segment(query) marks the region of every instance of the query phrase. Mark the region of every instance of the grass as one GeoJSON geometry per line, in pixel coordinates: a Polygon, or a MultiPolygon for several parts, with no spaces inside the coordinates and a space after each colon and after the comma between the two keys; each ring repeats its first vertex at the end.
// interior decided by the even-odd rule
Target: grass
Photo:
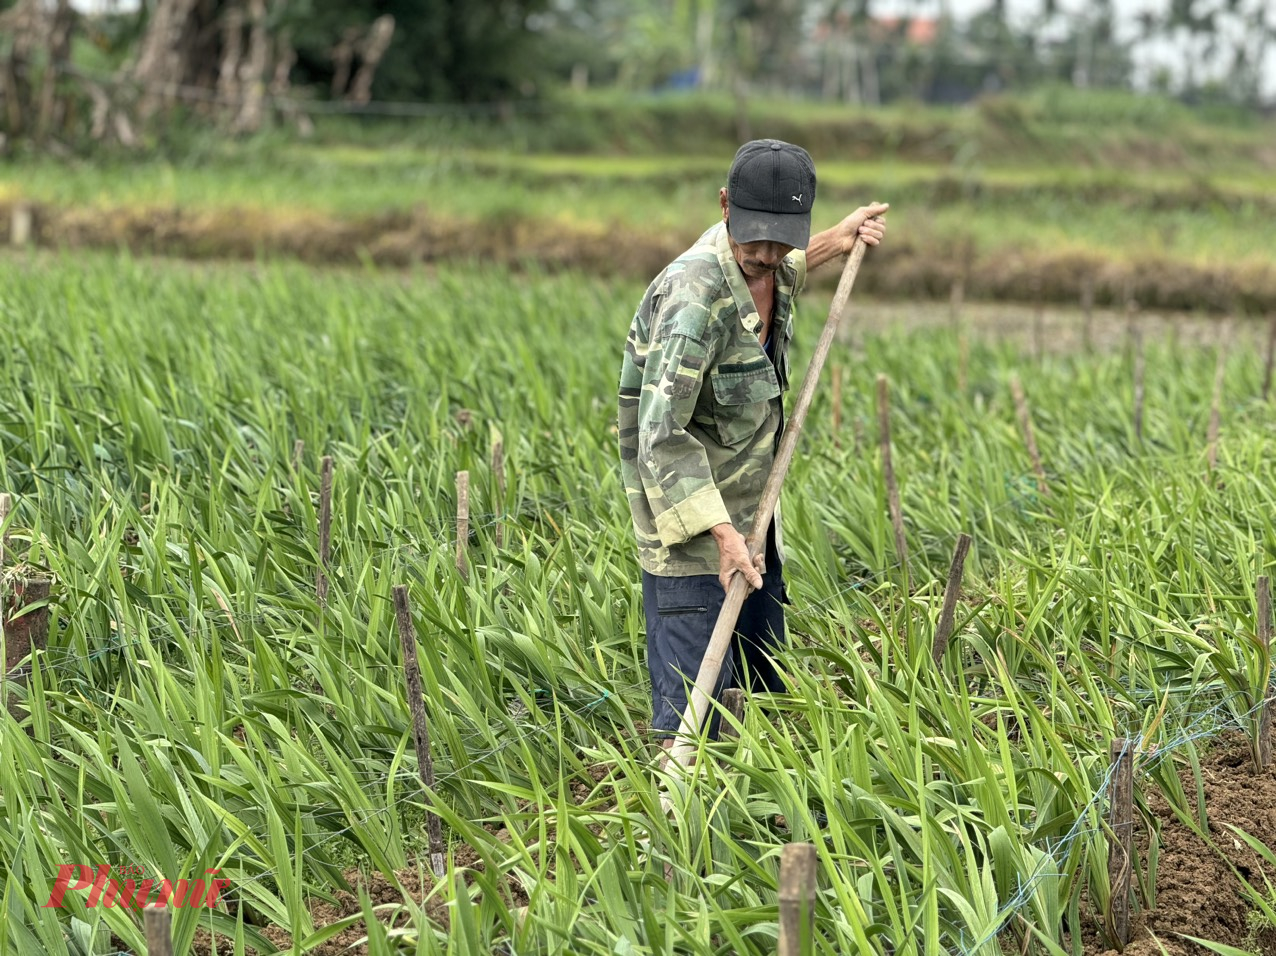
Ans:
{"type": "MultiPolygon", "coordinates": [[[[1252,677],[1253,580],[1276,566],[1276,494],[1264,476],[1274,430],[1252,351],[1230,357],[1218,472],[1205,475],[1204,434],[1215,362],[1211,351],[1159,342],[1148,349],[1146,443],[1135,442],[1130,422],[1130,359],[1119,350],[1029,359],[1008,342],[972,344],[965,391],[953,387],[960,346],[953,332],[887,331],[833,356],[846,370],[846,430],[835,443],[826,392],[818,398],[785,494],[791,638],[789,694],[748,708],[738,743],[708,744],[695,781],[666,780],[644,728],[648,704],[637,571],[611,430],[619,349],[641,285],[447,267],[434,274],[322,274],[287,265],[205,269],[92,256],[86,259],[12,259],[0,297],[0,486],[16,494],[9,553],[55,577],[50,648],[34,662],[27,721],[0,723],[0,897],[7,912],[0,953],[96,954],[143,946],[135,915],[68,896],[68,910],[42,909],[59,864],[107,861],[177,878],[217,866],[231,882],[222,910],[176,912],[180,952],[200,925],[225,935],[225,952],[323,946],[311,907],[361,871],[397,881],[424,865],[423,800],[411,747],[389,589],[410,586],[449,858],[449,879],[377,915],[396,924],[369,927],[369,952],[773,953],[776,941],[778,851],[788,841],[814,841],[821,865],[815,952],[993,953],[1028,925],[1042,953],[1107,900],[1106,853],[1099,827],[1109,736],[1128,735],[1147,749],[1139,785],[1167,787],[1202,731],[1248,724],[1252,677]],[[879,370],[892,377],[895,452],[912,559],[908,586],[894,556],[875,452],[854,445],[852,423],[873,421],[872,384],[879,370]],[[949,553],[959,532],[975,536],[955,638],[939,669],[928,653],[949,553]],[[331,598],[315,603],[318,456],[336,459],[331,598]],[[1007,386],[1014,372],[1026,381],[1052,495],[1035,490],[1007,386]],[[470,579],[453,568],[454,473],[471,471],[470,579]],[[499,498],[486,462],[497,431],[509,456],[509,489],[499,498]],[[674,816],[660,812],[661,782],[672,788],[674,816]]],[[[806,309],[797,335],[805,351],[821,319],[806,309]]]]}

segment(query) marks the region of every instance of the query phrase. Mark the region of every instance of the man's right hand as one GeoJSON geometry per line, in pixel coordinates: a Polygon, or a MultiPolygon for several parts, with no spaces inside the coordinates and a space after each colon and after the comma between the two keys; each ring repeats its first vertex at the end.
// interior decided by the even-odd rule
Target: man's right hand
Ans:
{"type": "Polygon", "coordinates": [[[718,545],[720,556],[720,571],[719,580],[725,591],[729,589],[730,583],[736,572],[743,573],[751,591],[762,589],[763,583],[761,573],[765,571],[765,562],[764,555],[760,554],[750,563],[746,541],[743,535],[727,522],[711,528],[711,532],[718,545]]]}

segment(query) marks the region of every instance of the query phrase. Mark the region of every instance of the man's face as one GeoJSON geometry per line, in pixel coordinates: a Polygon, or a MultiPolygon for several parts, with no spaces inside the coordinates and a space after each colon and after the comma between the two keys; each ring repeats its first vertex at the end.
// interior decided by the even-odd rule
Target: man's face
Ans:
{"type": "Polygon", "coordinates": [[[782,259],[795,248],[779,242],[763,241],[740,243],[730,236],[729,217],[729,208],[726,189],[720,191],[720,202],[724,221],[728,226],[728,241],[734,257],[742,272],[749,278],[763,278],[773,275],[778,268],[782,259]]]}

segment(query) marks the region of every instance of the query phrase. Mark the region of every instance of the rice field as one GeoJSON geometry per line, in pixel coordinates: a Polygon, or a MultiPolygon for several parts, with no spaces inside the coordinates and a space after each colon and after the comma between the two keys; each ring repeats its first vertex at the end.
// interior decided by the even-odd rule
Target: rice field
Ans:
{"type": "MultiPolygon", "coordinates": [[[[107,256],[7,258],[0,286],[0,491],[11,493],[6,579],[51,577],[49,647],[31,656],[28,685],[7,684],[19,714],[0,717],[0,955],[145,953],[138,911],[69,890],[61,907],[47,907],[62,865],[104,865],[175,881],[217,870],[227,883],[214,907],[173,909],[176,953],[289,953],[766,954],[776,952],[779,852],[790,842],[813,842],[819,859],[813,954],[1101,953],[1111,896],[1106,821],[1114,737],[1134,755],[1139,829],[1138,908],[1155,909],[1160,829],[1191,826],[1226,858],[1244,839],[1211,820],[1202,761],[1219,732],[1256,737],[1271,661],[1257,634],[1256,581],[1276,568],[1273,408],[1262,398],[1264,331],[1240,327],[1228,352],[1168,336],[1056,352],[954,326],[915,328],[908,304],[877,305],[886,320],[848,337],[830,359],[843,370],[842,407],[820,391],[783,496],[789,597],[789,693],[748,703],[737,739],[702,743],[697,775],[687,781],[662,770],[650,735],[640,585],[612,431],[620,350],[641,284],[458,267],[411,273],[321,273],[290,265],[198,267],[107,256]],[[432,798],[419,780],[391,592],[409,587],[436,778],[432,798]],[[900,561],[887,511],[873,400],[879,372],[892,383],[891,424],[909,559],[900,561]],[[951,553],[961,532],[973,537],[952,642],[937,665],[930,654],[951,553]],[[334,460],[328,597],[318,600],[320,456],[334,460]],[[1022,380],[1046,477],[1037,481],[1012,400],[1012,378],[1022,380]],[[466,574],[456,566],[456,472],[470,473],[466,574]],[[441,817],[447,875],[432,876],[425,822],[441,817]],[[1134,367],[1141,360],[1147,386],[1141,438],[1132,422],[1134,367]],[[1210,408],[1220,367],[1219,431],[1209,466],[1210,408]],[[490,466],[495,441],[505,450],[504,488],[490,466]]],[[[1258,934],[1272,914],[1272,893],[1258,865],[1235,877],[1258,934]]],[[[797,354],[812,346],[823,318],[814,302],[799,317],[797,354]]],[[[1205,952],[1176,935],[1166,952],[1205,952]]]]}

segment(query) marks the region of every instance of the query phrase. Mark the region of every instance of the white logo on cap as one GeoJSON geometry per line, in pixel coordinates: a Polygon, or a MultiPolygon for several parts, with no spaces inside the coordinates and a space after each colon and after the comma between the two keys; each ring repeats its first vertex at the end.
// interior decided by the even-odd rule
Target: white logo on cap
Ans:
{"type": "Polygon", "coordinates": [[[802,203],[802,193],[791,197],[795,202],[802,203]]]}

